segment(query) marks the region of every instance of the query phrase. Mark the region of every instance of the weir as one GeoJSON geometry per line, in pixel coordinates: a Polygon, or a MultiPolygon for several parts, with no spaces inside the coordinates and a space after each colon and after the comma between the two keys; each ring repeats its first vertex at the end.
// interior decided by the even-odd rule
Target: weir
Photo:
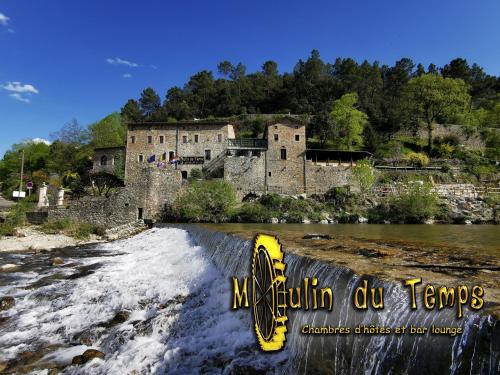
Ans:
{"type": "MultiPolygon", "coordinates": [[[[332,311],[321,309],[310,311],[288,309],[286,348],[293,358],[286,364],[283,373],[386,374],[391,373],[418,374],[497,374],[500,368],[500,326],[497,319],[465,308],[463,318],[457,319],[455,308],[428,311],[424,309],[419,299],[419,309],[411,310],[410,295],[402,283],[381,280],[369,275],[358,275],[345,267],[290,253],[285,249],[287,288],[300,286],[304,278],[316,277],[320,282],[319,287],[329,287],[333,290],[334,300],[332,311]],[[384,309],[378,310],[371,309],[359,310],[354,308],[352,297],[362,280],[367,280],[371,288],[384,288],[384,309]],[[331,327],[334,333],[320,335],[302,332],[304,326],[313,327],[331,327]],[[351,334],[342,334],[340,329],[334,327],[350,327],[351,334]],[[407,327],[406,332],[398,334],[393,331],[399,327],[407,327]],[[456,332],[460,327],[464,333],[456,335],[442,334],[446,332],[456,332]],[[424,334],[416,329],[424,327],[428,328],[424,334]],[[384,333],[388,327],[392,333],[384,333]],[[359,333],[352,333],[358,327],[359,333]],[[440,327],[453,327],[447,330],[440,327]]],[[[253,245],[251,241],[232,236],[196,225],[176,225],[188,231],[193,242],[203,247],[206,255],[227,278],[229,284],[233,276],[239,279],[251,276],[251,257],[253,245]]],[[[252,313],[250,308],[244,310],[251,322],[252,313]]],[[[227,308],[231,309],[231,301],[227,301],[227,308]]],[[[408,278],[412,275],[401,275],[402,279],[408,278]]]]}

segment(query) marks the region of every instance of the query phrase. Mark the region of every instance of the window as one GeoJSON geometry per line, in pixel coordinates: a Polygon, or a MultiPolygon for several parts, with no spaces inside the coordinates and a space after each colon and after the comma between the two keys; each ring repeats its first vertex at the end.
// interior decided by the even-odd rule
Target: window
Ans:
{"type": "Polygon", "coordinates": [[[181,171],[181,173],[182,179],[186,180],[188,177],[188,172],[186,171],[181,171]]]}
{"type": "Polygon", "coordinates": [[[194,137],[194,142],[197,143],[198,143],[199,139],[199,135],[197,134],[195,134],[194,137]]]}
{"type": "Polygon", "coordinates": [[[101,155],[100,161],[100,165],[102,166],[106,166],[107,164],[107,157],[108,156],[104,155],[102,157],[101,155]]]}
{"type": "Polygon", "coordinates": [[[131,136],[131,143],[134,144],[135,142],[135,136],[131,136]]]}
{"type": "Polygon", "coordinates": [[[159,139],[159,143],[162,144],[164,143],[164,136],[160,136],[159,139]]]}
{"type": "Polygon", "coordinates": [[[278,141],[279,139],[279,138],[278,134],[274,134],[274,141],[278,141]]]}
{"type": "Polygon", "coordinates": [[[276,129],[278,129],[278,126],[276,125],[273,127],[276,129]]]}
{"type": "Polygon", "coordinates": [[[217,137],[217,142],[220,143],[222,142],[222,134],[218,134],[217,137]]]}
{"type": "Polygon", "coordinates": [[[152,136],[147,136],[147,142],[148,144],[152,144],[152,136]]]}
{"type": "Polygon", "coordinates": [[[205,160],[209,161],[210,159],[211,161],[211,150],[207,149],[206,151],[205,149],[205,160]]]}
{"type": "Polygon", "coordinates": [[[282,148],[280,151],[281,155],[279,156],[281,156],[281,160],[286,160],[287,158],[287,156],[286,149],[282,148]]]}
{"type": "Polygon", "coordinates": [[[141,162],[141,164],[144,160],[144,156],[141,154],[139,154],[138,157],[138,162],[141,162]]]}
{"type": "Polygon", "coordinates": [[[295,134],[295,141],[300,141],[300,135],[299,134],[295,134]]]}
{"type": "Polygon", "coordinates": [[[268,172],[268,176],[271,177],[271,172],[268,172]]]}
{"type": "Polygon", "coordinates": [[[182,135],[182,141],[183,143],[187,143],[188,142],[188,138],[185,134],[183,137],[182,135]]]}
{"type": "Polygon", "coordinates": [[[163,161],[165,161],[167,157],[167,153],[166,152],[162,154],[161,159],[163,161]]]}
{"type": "Polygon", "coordinates": [[[170,151],[169,154],[169,161],[174,159],[175,155],[174,151],[170,151]]]}

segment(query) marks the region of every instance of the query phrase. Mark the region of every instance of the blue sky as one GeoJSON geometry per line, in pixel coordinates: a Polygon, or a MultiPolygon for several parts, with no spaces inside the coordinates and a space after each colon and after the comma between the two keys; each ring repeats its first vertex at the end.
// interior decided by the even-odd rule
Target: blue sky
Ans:
{"type": "Polygon", "coordinates": [[[40,137],[45,138],[75,117],[83,125],[91,123],[120,108],[128,98],[137,97],[144,87],[153,86],[163,98],[169,86],[182,84],[194,73],[203,69],[216,69],[217,63],[225,59],[245,63],[248,72],[257,70],[266,59],[278,61],[280,71],[291,70],[299,58],[306,58],[312,49],[319,49],[324,60],[332,61],[339,56],[391,64],[402,57],[408,57],[427,66],[431,62],[440,66],[459,56],[480,64],[490,74],[500,75],[500,0],[467,1],[463,0],[422,0],[418,2],[395,0],[361,1],[295,1],[260,1],[144,0],[140,1],[118,0],[0,0],[0,155],[21,139],[40,137]]]}

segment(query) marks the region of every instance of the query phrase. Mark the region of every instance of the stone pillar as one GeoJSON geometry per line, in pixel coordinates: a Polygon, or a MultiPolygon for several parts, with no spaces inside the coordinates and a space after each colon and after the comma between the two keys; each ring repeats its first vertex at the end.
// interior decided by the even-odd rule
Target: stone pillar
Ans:
{"type": "Polygon", "coordinates": [[[39,196],[38,207],[40,208],[49,206],[49,201],[47,195],[47,186],[44,182],[41,187],[39,189],[39,196]]]}
{"type": "Polygon", "coordinates": [[[61,186],[58,190],[57,195],[57,206],[63,206],[64,204],[64,190],[61,186]]]}

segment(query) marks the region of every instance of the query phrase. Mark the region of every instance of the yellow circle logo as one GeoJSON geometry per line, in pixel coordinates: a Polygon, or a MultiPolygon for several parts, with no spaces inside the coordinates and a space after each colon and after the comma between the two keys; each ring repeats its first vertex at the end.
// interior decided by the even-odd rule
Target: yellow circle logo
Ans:
{"type": "Polygon", "coordinates": [[[276,237],[268,235],[260,235],[256,236],[254,247],[252,262],[252,293],[254,324],[257,338],[262,350],[267,351],[276,351],[283,348],[287,330],[286,325],[287,318],[286,313],[286,279],[284,272],[286,266],[283,259],[284,255],[280,244],[276,237]]]}

